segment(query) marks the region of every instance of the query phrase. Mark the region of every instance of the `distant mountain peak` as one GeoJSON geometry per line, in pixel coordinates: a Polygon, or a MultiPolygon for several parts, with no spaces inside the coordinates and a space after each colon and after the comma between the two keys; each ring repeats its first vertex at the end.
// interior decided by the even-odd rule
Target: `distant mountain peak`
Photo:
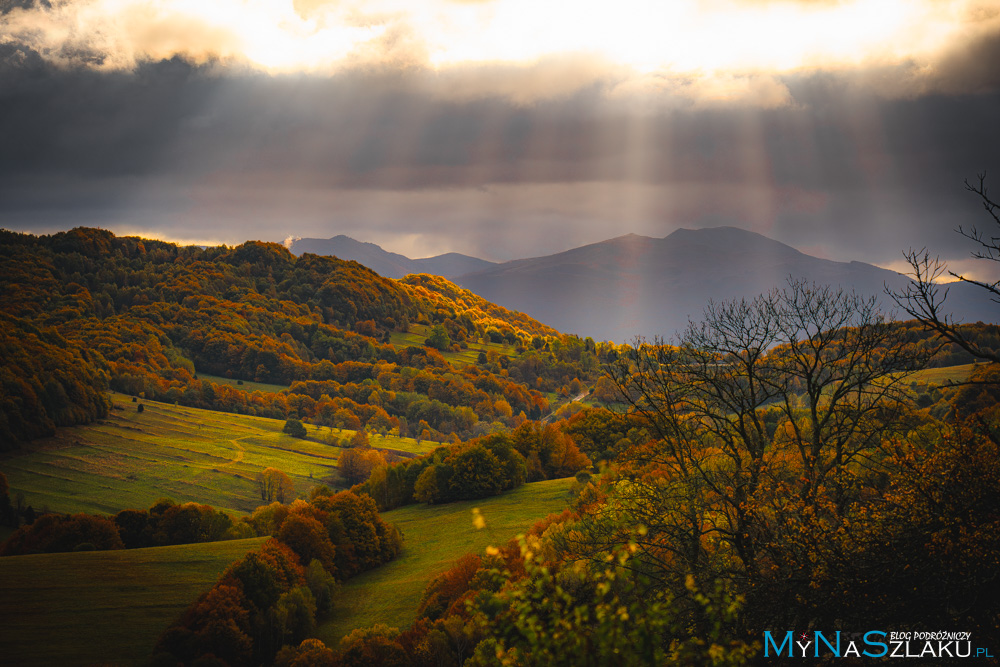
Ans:
{"type": "Polygon", "coordinates": [[[343,259],[356,261],[385,277],[399,279],[408,274],[426,273],[446,277],[452,277],[493,267],[496,263],[452,252],[437,256],[412,260],[404,255],[387,251],[375,243],[360,241],[346,235],[340,234],[327,239],[303,238],[295,239],[289,246],[290,251],[297,256],[306,253],[333,256],[343,259]]]}
{"type": "MultiPolygon", "coordinates": [[[[456,277],[454,281],[492,302],[528,314],[558,330],[615,342],[631,340],[636,336],[668,338],[685,328],[689,321],[699,321],[709,300],[717,302],[748,298],[785,286],[790,277],[857,290],[860,295],[876,297],[888,311],[891,305],[884,303],[884,285],[902,286],[902,275],[863,262],[838,262],[814,257],[762,234],[730,225],[695,229],[680,228],[657,240],[632,233],[544,257],[513,261],[479,273],[456,277]]],[[[955,317],[967,321],[986,320],[971,301],[955,296],[955,317]]]]}
{"type": "MultiPolygon", "coordinates": [[[[329,239],[329,241],[356,244],[362,246],[373,248],[377,248],[380,250],[385,250],[380,247],[376,243],[361,241],[347,235],[339,234],[329,239]]],[[[299,239],[303,241],[307,239],[299,239]]]]}
{"type": "MultiPolygon", "coordinates": [[[[428,274],[445,277],[489,301],[526,314],[561,331],[617,342],[632,340],[636,335],[669,337],[687,326],[689,320],[700,321],[707,302],[753,297],[785,284],[789,277],[850,288],[884,301],[884,284],[904,287],[905,276],[861,262],[840,262],[814,257],[762,234],[730,225],[700,228],[679,228],[661,239],[630,233],[545,256],[515,260],[499,264],[452,252],[428,258],[412,259],[342,234],[328,239],[295,239],[289,249],[295,256],[307,252],[357,261],[384,276],[397,279],[409,274],[428,274]]],[[[955,287],[949,301],[958,320],[989,321],[994,315],[975,310],[975,302],[963,297],[955,287]]]]}
{"type": "Polygon", "coordinates": [[[728,239],[753,239],[774,244],[786,245],[761,233],[739,227],[722,225],[713,227],[691,228],[678,228],[666,236],[663,240],[697,239],[713,240],[728,239]]]}
{"type": "Polygon", "coordinates": [[[627,242],[644,241],[657,240],[652,237],[631,232],[626,234],[602,241],[596,242],[588,245],[598,245],[619,242],[627,242]]]}

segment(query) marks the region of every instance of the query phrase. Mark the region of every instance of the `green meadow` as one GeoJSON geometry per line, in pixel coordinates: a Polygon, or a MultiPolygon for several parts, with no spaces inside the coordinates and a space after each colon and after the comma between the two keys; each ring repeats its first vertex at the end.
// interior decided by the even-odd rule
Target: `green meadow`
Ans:
{"type": "MultiPolygon", "coordinates": [[[[86,426],[60,429],[56,437],[36,441],[0,458],[0,469],[7,477],[13,497],[20,492],[35,509],[62,512],[114,513],[126,508],[147,508],[160,498],[168,497],[179,503],[193,501],[238,513],[250,512],[261,503],[255,481],[256,474],[267,467],[278,467],[290,476],[299,495],[318,484],[339,485],[336,463],[340,450],[336,443],[353,435],[353,431],[307,425],[307,439],[296,439],[281,432],[285,421],[211,411],[144,400],[142,414],[130,397],[114,394],[114,408],[107,418],[86,426]]],[[[413,439],[375,436],[369,439],[374,447],[412,453],[428,452],[438,443],[418,442],[413,439]]]]}
{"type": "Polygon", "coordinates": [[[205,380],[210,382],[232,386],[244,391],[252,392],[259,391],[266,393],[279,393],[288,389],[288,385],[281,385],[241,380],[211,375],[199,372],[197,375],[199,379],[205,380]]]}
{"type": "Polygon", "coordinates": [[[9,665],[84,665],[101,664],[134,665],[147,663],[160,635],[198,596],[209,589],[226,567],[250,551],[257,549],[267,538],[127,550],[26,555],[0,558],[0,618],[4,619],[0,639],[0,662],[9,665]]]}
{"type": "MultiPolygon", "coordinates": [[[[513,346],[499,343],[489,342],[485,343],[468,343],[468,348],[458,352],[446,351],[441,354],[451,363],[464,365],[477,363],[479,353],[494,351],[502,356],[515,357],[516,352],[513,346]]],[[[394,345],[403,347],[410,346],[423,347],[432,327],[426,325],[412,324],[408,332],[395,332],[391,334],[390,342],[394,345]]]]}
{"type": "Polygon", "coordinates": [[[935,385],[944,385],[963,382],[968,379],[976,364],[963,364],[965,365],[936,368],[930,368],[919,371],[911,375],[908,379],[913,382],[935,385]]]}
{"type": "Polygon", "coordinates": [[[316,636],[334,648],[342,637],[354,629],[382,623],[403,629],[413,622],[418,603],[427,584],[433,577],[450,568],[457,559],[468,553],[481,553],[490,545],[502,545],[517,534],[525,532],[536,521],[566,508],[570,500],[569,489],[574,480],[568,478],[527,484],[496,497],[438,505],[413,505],[383,513],[381,517],[397,526],[404,534],[403,553],[394,561],[345,582],[338,593],[334,611],[330,618],[317,629],[316,636]],[[473,524],[472,508],[478,508],[486,523],[485,528],[477,530],[473,524]]]}
{"type": "MultiPolygon", "coordinates": [[[[201,594],[208,590],[227,566],[261,545],[267,538],[128,550],[12,556],[0,559],[0,618],[4,618],[4,630],[0,635],[0,654],[3,664],[29,665],[142,664],[148,661],[159,635],[201,594]]],[[[487,546],[502,544],[543,517],[567,507],[572,478],[528,484],[495,498],[433,506],[410,506],[382,514],[405,533],[404,551],[397,560],[346,582],[338,592],[335,613],[315,634],[333,647],[351,629],[382,623],[404,628],[413,621],[417,604],[428,581],[466,553],[482,553],[487,546]],[[473,525],[472,509],[478,507],[487,525],[478,531],[473,525]]]]}

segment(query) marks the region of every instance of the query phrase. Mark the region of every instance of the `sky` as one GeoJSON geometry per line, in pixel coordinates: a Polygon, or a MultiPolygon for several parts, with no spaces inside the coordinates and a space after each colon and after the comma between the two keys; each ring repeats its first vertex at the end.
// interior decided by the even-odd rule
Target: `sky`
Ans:
{"type": "Polygon", "coordinates": [[[185,243],[212,244],[345,234],[415,258],[453,251],[496,260],[542,255],[630,233],[662,237],[679,228],[733,225],[759,232],[820,257],[900,268],[904,249],[927,247],[961,273],[983,275],[956,226],[988,228],[989,218],[962,182],[987,171],[987,184],[1000,188],[1000,0],[635,0],[559,2],[533,0],[0,0],[0,227],[40,234],[86,225],[185,243]]]}

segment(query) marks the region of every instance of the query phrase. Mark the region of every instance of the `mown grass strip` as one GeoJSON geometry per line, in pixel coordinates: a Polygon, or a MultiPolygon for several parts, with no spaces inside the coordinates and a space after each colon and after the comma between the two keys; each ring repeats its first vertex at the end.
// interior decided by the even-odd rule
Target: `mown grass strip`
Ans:
{"type": "Polygon", "coordinates": [[[964,365],[925,369],[917,372],[911,375],[907,378],[910,382],[914,382],[938,385],[946,385],[952,383],[966,382],[977,364],[966,364],[964,365]]]}
{"type": "Polygon", "coordinates": [[[288,385],[283,385],[234,379],[197,372],[198,379],[220,384],[228,385],[239,388],[241,390],[251,392],[260,391],[264,393],[279,393],[288,389],[288,385]]]}

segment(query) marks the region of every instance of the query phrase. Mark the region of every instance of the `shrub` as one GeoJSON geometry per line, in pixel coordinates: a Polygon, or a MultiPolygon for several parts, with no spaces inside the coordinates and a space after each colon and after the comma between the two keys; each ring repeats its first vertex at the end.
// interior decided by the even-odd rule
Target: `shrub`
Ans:
{"type": "Polygon", "coordinates": [[[4,556],[37,553],[73,552],[80,544],[89,543],[97,550],[124,549],[116,524],[107,518],[83,514],[64,516],[46,513],[29,525],[23,526],[13,533],[0,549],[0,555],[4,556]]]}
{"type": "Polygon", "coordinates": [[[307,430],[300,420],[292,418],[287,420],[283,428],[283,432],[295,438],[305,438],[307,434],[307,430]]]}

